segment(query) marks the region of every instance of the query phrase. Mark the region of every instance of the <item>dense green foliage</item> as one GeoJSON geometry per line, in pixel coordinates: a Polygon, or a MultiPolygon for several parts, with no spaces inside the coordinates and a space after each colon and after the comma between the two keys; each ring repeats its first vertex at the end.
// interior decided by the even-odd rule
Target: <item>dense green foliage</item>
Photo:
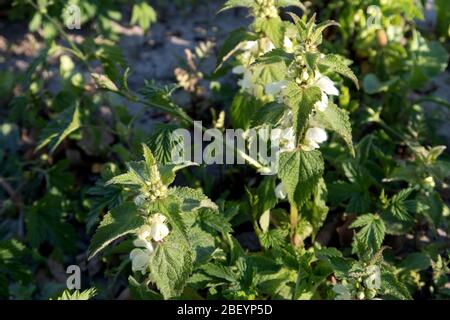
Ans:
{"type": "MultiPolygon", "coordinates": [[[[138,25],[145,33],[150,33],[165,2],[73,0],[81,10],[81,25],[90,29],[77,39],[78,30],[67,30],[63,22],[67,14],[63,1],[39,0],[16,0],[4,9],[10,20],[23,23],[42,40],[43,48],[23,73],[0,69],[0,299],[88,299],[92,298],[177,299],[450,299],[449,198],[450,159],[438,129],[449,122],[448,110],[450,102],[428,93],[433,80],[447,70],[450,32],[447,1],[435,1],[437,24],[432,31],[423,30],[417,22],[424,19],[424,4],[418,0],[337,0],[308,2],[308,7],[296,0],[226,0],[218,14],[228,14],[229,10],[244,10],[250,17],[250,26],[236,29],[217,45],[202,42],[175,72],[177,84],[159,84],[148,78],[140,89],[128,84],[134,73],[120,46],[116,24],[138,25]],[[278,171],[271,167],[266,156],[244,157],[245,165],[207,165],[188,161],[171,163],[175,129],[199,130],[196,120],[202,120],[202,130],[213,127],[221,134],[228,129],[241,129],[249,149],[255,143],[248,130],[283,130],[281,136],[268,135],[265,145],[280,140],[278,171]],[[81,290],[66,289],[66,267],[79,264],[83,273],[81,290]],[[163,114],[149,133],[136,124],[146,110],[157,110],[163,114]],[[203,60],[216,53],[217,64],[212,71],[200,71],[203,60]],[[178,105],[174,96],[184,90],[191,98],[186,105],[178,105]],[[144,107],[137,115],[130,112],[130,104],[144,107]],[[47,74],[56,66],[57,82],[47,74]]],[[[175,3],[180,7],[194,8],[201,0],[175,3]]]]}

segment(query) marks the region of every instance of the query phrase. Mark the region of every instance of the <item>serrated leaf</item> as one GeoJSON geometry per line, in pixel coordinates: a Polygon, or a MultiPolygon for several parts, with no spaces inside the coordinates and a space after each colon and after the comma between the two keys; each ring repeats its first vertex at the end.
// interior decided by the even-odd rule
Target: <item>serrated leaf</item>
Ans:
{"type": "Polygon", "coordinates": [[[194,189],[187,187],[181,188],[173,188],[170,190],[171,194],[177,197],[181,202],[181,210],[187,212],[193,211],[202,208],[208,208],[218,210],[217,205],[213,202],[205,195],[199,190],[194,189]]]}
{"type": "Polygon", "coordinates": [[[289,99],[289,104],[292,109],[293,117],[293,125],[297,143],[303,139],[303,136],[308,126],[311,114],[313,113],[315,103],[321,100],[322,94],[321,90],[317,87],[313,86],[302,89],[299,88],[295,83],[291,82],[286,89],[286,94],[289,99]]]}
{"type": "Polygon", "coordinates": [[[59,300],[88,300],[94,297],[97,293],[97,289],[95,288],[91,288],[83,291],[75,290],[71,292],[67,289],[65,289],[61,295],[56,299],[59,300]]]}
{"type": "Polygon", "coordinates": [[[264,32],[267,37],[271,40],[275,47],[279,48],[283,46],[284,34],[284,25],[282,20],[278,17],[272,17],[268,19],[258,19],[256,22],[255,28],[264,32]]]}
{"type": "Polygon", "coordinates": [[[267,249],[272,248],[280,248],[284,246],[286,242],[287,232],[286,230],[283,230],[279,228],[275,228],[277,229],[271,229],[266,232],[260,234],[259,237],[262,246],[267,249]]]}
{"type": "Polygon", "coordinates": [[[166,124],[157,124],[154,132],[148,140],[148,145],[154,155],[156,159],[159,164],[169,164],[172,160],[172,150],[176,147],[176,142],[173,138],[173,134],[174,130],[178,129],[178,126],[174,126],[166,124]]]}
{"type": "Polygon", "coordinates": [[[64,201],[61,197],[47,193],[45,196],[34,203],[25,209],[25,221],[27,229],[27,239],[33,247],[38,247],[46,241],[63,252],[73,252],[75,248],[75,231],[72,225],[68,223],[65,218],[66,213],[65,212],[64,201]]]}
{"type": "MultiPolygon", "coordinates": [[[[259,60],[252,65],[253,77],[254,83],[258,84],[264,87],[268,84],[283,80],[284,80],[287,71],[286,62],[277,58],[281,57],[277,55],[275,56],[270,56],[270,60],[259,60]]],[[[269,58],[266,53],[266,58],[269,58]]],[[[278,50],[274,49],[273,51],[278,50]]]]}
{"type": "Polygon", "coordinates": [[[40,136],[40,141],[36,150],[39,150],[48,145],[49,145],[51,154],[53,153],[62,141],[68,137],[71,134],[80,128],[81,124],[79,107],[78,108],[78,104],[72,108],[68,108],[61,113],[45,128],[40,136]]]}
{"type": "Polygon", "coordinates": [[[411,214],[416,206],[416,201],[410,200],[406,200],[415,189],[413,188],[407,188],[409,189],[404,189],[400,191],[390,199],[390,204],[386,210],[390,213],[395,217],[403,221],[411,220],[411,214]]]}
{"type": "Polygon", "coordinates": [[[150,256],[149,266],[152,277],[165,299],[169,299],[181,295],[193,268],[193,250],[184,235],[176,228],[174,228],[161,244],[158,245],[154,253],[150,256]]]}
{"type": "Polygon", "coordinates": [[[389,272],[383,271],[381,277],[381,290],[382,288],[384,294],[393,296],[394,297],[398,299],[404,300],[408,300],[412,299],[410,294],[408,290],[403,283],[400,282],[395,275],[389,272]]]}
{"type": "Polygon", "coordinates": [[[204,224],[209,227],[219,232],[226,233],[232,232],[232,229],[230,223],[221,215],[217,211],[210,208],[200,208],[199,211],[199,216],[198,218],[202,224],[204,224]]]}
{"type": "Polygon", "coordinates": [[[209,263],[201,267],[203,272],[209,276],[220,279],[225,280],[229,282],[236,282],[238,281],[237,276],[229,269],[231,268],[218,264],[209,263]]]}
{"type": "Polygon", "coordinates": [[[325,111],[321,112],[317,112],[314,117],[314,121],[322,128],[332,131],[336,132],[345,142],[352,155],[355,156],[355,153],[352,138],[352,131],[351,124],[348,112],[345,110],[341,109],[334,104],[330,102],[325,111]]]}
{"type": "Polygon", "coordinates": [[[385,226],[383,221],[378,215],[370,214],[366,214],[358,217],[350,226],[350,228],[361,228],[359,232],[356,235],[360,241],[362,241],[367,248],[371,249],[373,253],[379,250],[384,239],[385,233],[385,226]]]}
{"type": "Polygon", "coordinates": [[[301,151],[282,153],[280,157],[279,171],[279,175],[287,191],[289,201],[299,207],[304,203],[306,199],[310,197],[322,176],[324,169],[324,163],[320,152],[315,150],[307,152],[301,151]]]}
{"type": "Polygon", "coordinates": [[[153,81],[146,81],[144,87],[138,91],[143,95],[149,105],[168,113],[173,116],[186,123],[190,123],[191,119],[181,107],[176,104],[171,100],[171,96],[178,87],[177,85],[168,85],[162,86],[158,85],[153,81]]]}
{"type": "Polygon", "coordinates": [[[323,58],[319,60],[319,64],[326,67],[330,68],[333,71],[352,80],[358,89],[359,89],[359,83],[357,78],[353,72],[344,61],[343,58],[337,55],[331,54],[332,55],[328,55],[323,58]]]}
{"type": "Polygon", "coordinates": [[[107,214],[104,217],[92,239],[89,249],[89,260],[93,257],[107,246],[113,241],[127,234],[134,232],[145,223],[145,219],[140,215],[138,210],[134,203],[127,202],[113,209],[107,214]]]}

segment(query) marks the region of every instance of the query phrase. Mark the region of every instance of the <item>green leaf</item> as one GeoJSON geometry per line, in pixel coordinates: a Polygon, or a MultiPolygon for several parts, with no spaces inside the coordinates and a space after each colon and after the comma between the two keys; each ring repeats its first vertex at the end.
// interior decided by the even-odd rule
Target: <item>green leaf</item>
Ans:
{"type": "Polygon", "coordinates": [[[155,130],[152,135],[148,140],[148,145],[155,157],[158,163],[162,164],[166,164],[172,162],[172,150],[176,147],[176,142],[173,138],[173,131],[180,127],[166,124],[158,124],[155,126],[155,130]]]}
{"type": "Polygon", "coordinates": [[[275,49],[261,57],[252,65],[253,77],[253,82],[260,85],[264,88],[268,84],[279,81],[284,80],[287,71],[286,62],[287,56],[278,54],[279,49],[275,49]]]}
{"type": "Polygon", "coordinates": [[[279,171],[279,175],[287,191],[289,201],[299,207],[310,197],[322,176],[324,169],[324,163],[320,152],[316,150],[308,152],[301,151],[282,153],[280,157],[279,171]]]}
{"type": "Polygon", "coordinates": [[[255,126],[261,126],[266,124],[275,127],[281,120],[286,110],[286,106],[283,105],[276,102],[272,102],[265,105],[257,110],[256,115],[253,115],[255,119],[252,123],[255,126]]]}
{"type": "Polygon", "coordinates": [[[266,232],[261,233],[259,236],[260,241],[262,246],[267,249],[272,248],[281,248],[286,245],[287,231],[279,228],[275,228],[277,229],[271,229],[266,232]]]}
{"type": "Polygon", "coordinates": [[[38,200],[25,210],[25,221],[27,229],[27,239],[33,247],[38,247],[46,241],[63,252],[68,252],[73,253],[75,246],[75,231],[72,224],[66,222],[67,203],[61,197],[47,193],[44,197],[38,200]]]}
{"type": "Polygon", "coordinates": [[[105,186],[113,185],[114,184],[146,187],[147,185],[146,183],[151,180],[151,174],[150,176],[151,171],[149,167],[148,168],[143,160],[138,162],[129,162],[126,164],[128,168],[128,172],[114,177],[106,182],[105,186]]]}
{"type": "Polygon", "coordinates": [[[413,188],[407,188],[409,189],[404,189],[399,192],[390,199],[390,203],[386,210],[394,216],[400,220],[406,221],[411,219],[411,214],[414,210],[416,206],[416,201],[412,200],[407,200],[407,199],[415,189],[413,188]]]}
{"type": "Polygon", "coordinates": [[[343,76],[348,78],[353,81],[357,88],[359,89],[359,83],[357,78],[353,72],[345,62],[344,58],[338,55],[330,54],[332,55],[328,55],[318,61],[320,65],[330,68],[333,71],[343,76]]]}
{"type": "Polygon", "coordinates": [[[97,292],[96,288],[91,288],[83,291],[75,290],[75,291],[71,293],[68,289],[65,289],[61,295],[56,299],[59,300],[88,300],[94,297],[97,293],[97,292]]]}
{"type": "Polygon", "coordinates": [[[53,153],[62,141],[68,137],[71,134],[80,128],[81,126],[80,114],[78,104],[74,107],[68,108],[61,113],[45,128],[40,136],[40,141],[36,150],[39,150],[48,145],[49,145],[51,154],[53,153]]]}
{"type": "Polygon", "coordinates": [[[321,44],[323,39],[322,33],[323,33],[326,28],[333,26],[338,26],[340,25],[336,22],[331,20],[322,22],[316,25],[314,21],[315,17],[314,15],[310,20],[308,24],[311,27],[308,27],[314,30],[309,37],[309,40],[313,43],[317,45],[321,44]]]}
{"type": "Polygon", "coordinates": [[[299,1],[301,0],[276,0],[276,6],[281,7],[296,6],[302,8],[300,9],[305,9],[305,6],[299,1]]]}
{"type": "Polygon", "coordinates": [[[293,125],[297,143],[303,139],[303,136],[308,126],[311,114],[313,113],[315,103],[321,100],[322,94],[321,90],[317,87],[314,86],[308,87],[304,89],[300,89],[295,83],[291,82],[286,89],[286,94],[289,99],[289,105],[291,106],[293,115],[293,125]]]}
{"type": "Polygon", "coordinates": [[[137,24],[142,28],[144,32],[147,31],[152,23],[156,22],[157,18],[157,15],[154,9],[150,6],[144,1],[143,1],[133,5],[131,19],[130,23],[133,25],[137,24]]]}
{"type": "Polygon", "coordinates": [[[258,19],[256,22],[255,28],[264,32],[267,37],[271,40],[275,47],[280,48],[283,46],[284,34],[284,25],[282,20],[278,17],[274,17],[267,19],[258,19]]]}
{"type": "Polygon", "coordinates": [[[172,115],[185,122],[189,123],[191,122],[189,117],[186,113],[181,107],[177,105],[171,100],[171,96],[176,89],[177,89],[177,85],[169,85],[161,86],[157,85],[154,81],[146,81],[144,87],[139,91],[144,97],[150,105],[156,108],[164,111],[171,115],[172,115]]]}
{"type": "Polygon", "coordinates": [[[326,204],[327,196],[327,187],[322,177],[313,192],[313,201],[307,202],[305,206],[301,210],[302,214],[311,224],[313,228],[313,236],[314,238],[322,226],[328,214],[329,209],[326,204]]]}
{"type": "Polygon", "coordinates": [[[278,201],[275,195],[274,191],[276,186],[275,181],[272,177],[265,177],[258,187],[256,191],[257,202],[256,203],[255,208],[257,211],[258,216],[271,209],[275,207],[278,201]]]}
{"type": "Polygon", "coordinates": [[[432,78],[436,76],[445,70],[448,64],[449,54],[439,42],[435,41],[427,41],[420,33],[415,31],[413,34],[413,39],[410,46],[410,58],[407,62],[410,68],[410,84],[414,89],[418,89],[424,85],[432,78]]]}
{"type": "Polygon", "coordinates": [[[372,253],[377,252],[381,247],[385,234],[385,226],[383,221],[378,215],[370,214],[366,214],[358,217],[351,225],[350,228],[361,228],[359,232],[355,236],[368,248],[372,250],[372,253]]]}
{"type": "Polygon", "coordinates": [[[254,0],[228,0],[219,12],[238,7],[244,7],[249,8],[253,7],[254,3],[254,0]]]}
{"type": "Polygon", "coordinates": [[[402,260],[399,266],[407,270],[414,270],[416,271],[425,270],[429,268],[431,264],[431,260],[429,256],[425,254],[419,252],[415,252],[410,254],[409,254],[406,258],[402,260]]]}
{"type": "Polygon", "coordinates": [[[257,35],[249,31],[244,28],[240,28],[233,31],[225,40],[222,46],[219,51],[216,70],[220,68],[227,59],[235,52],[240,48],[241,43],[248,41],[254,41],[258,39],[257,35]]]}
{"type": "Polygon", "coordinates": [[[162,165],[158,166],[158,167],[161,177],[163,184],[168,185],[172,184],[174,181],[176,176],[176,172],[182,169],[192,166],[198,166],[198,164],[193,162],[187,161],[189,162],[185,162],[178,164],[170,164],[162,165]]]}
{"type": "Polygon", "coordinates": [[[253,119],[255,114],[259,108],[258,108],[261,103],[252,96],[245,93],[237,93],[234,98],[231,105],[230,116],[231,122],[234,129],[241,129],[245,130],[250,128],[253,119]]]}
{"type": "Polygon", "coordinates": [[[238,282],[237,276],[230,270],[230,267],[228,267],[218,264],[209,263],[202,266],[201,270],[206,274],[211,277],[217,278],[220,279],[225,280],[232,283],[237,282],[238,282]]]}
{"type": "Polygon", "coordinates": [[[27,264],[27,260],[29,261],[28,251],[25,246],[16,240],[9,240],[7,241],[0,241],[0,298],[9,298],[9,286],[11,279],[15,282],[28,283],[32,281],[32,273],[29,266],[27,264]]]}
{"type": "Polygon", "coordinates": [[[378,77],[374,74],[370,73],[365,76],[363,80],[363,87],[365,92],[371,95],[372,94],[388,91],[391,85],[398,81],[398,77],[394,77],[390,80],[385,82],[381,82],[378,77]]]}
{"type": "Polygon", "coordinates": [[[232,229],[230,223],[220,214],[217,211],[210,208],[200,208],[199,213],[199,219],[201,223],[219,232],[223,233],[227,233],[232,232],[232,229]]]}
{"type": "Polygon", "coordinates": [[[351,124],[348,112],[345,110],[341,109],[334,104],[330,102],[325,111],[321,112],[317,112],[314,117],[314,121],[318,123],[320,127],[332,131],[336,132],[345,142],[352,155],[355,156],[352,138],[352,131],[351,124]]]}
{"type": "Polygon", "coordinates": [[[192,271],[193,267],[193,250],[186,238],[177,228],[174,228],[161,244],[158,245],[153,255],[151,255],[149,265],[151,274],[158,288],[166,300],[181,295],[192,271]]]}
{"type": "Polygon", "coordinates": [[[410,294],[408,290],[403,283],[400,282],[395,275],[390,272],[384,271],[383,270],[381,277],[381,290],[382,288],[384,294],[392,296],[398,299],[404,300],[408,300],[412,299],[410,294]]]}
{"type": "Polygon", "coordinates": [[[439,193],[434,191],[426,196],[422,196],[419,198],[427,207],[422,213],[426,218],[433,226],[437,228],[440,224],[444,216],[444,211],[445,205],[439,193]]]}
{"type": "Polygon", "coordinates": [[[110,211],[109,213],[105,215],[102,221],[92,239],[89,249],[89,259],[90,259],[106,247],[113,241],[127,234],[134,232],[145,223],[145,219],[140,215],[138,210],[134,203],[126,202],[110,211]]]}
{"type": "Polygon", "coordinates": [[[199,190],[194,189],[187,187],[179,188],[175,187],[175,188],[170,189],[171,194],[177,197],[181,202],[181,210],[185,212],[189,212],[197,210],[201,208],[209,208],[214,210],[218,210],[217,205],[213,202],[205,195],[199,190]]]}

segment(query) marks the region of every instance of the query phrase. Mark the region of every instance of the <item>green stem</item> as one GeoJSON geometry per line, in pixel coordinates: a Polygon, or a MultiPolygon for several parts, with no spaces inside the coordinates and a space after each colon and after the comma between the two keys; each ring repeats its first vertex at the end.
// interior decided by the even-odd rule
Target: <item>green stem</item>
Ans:
{"type": "Polygon", "coordinates": [[[291,237],[291,242],[294,246],[298,246],[298,244],[296,240],[296,231],[298,222],[299,214],[296,204],[291,204],[290,209],[290,224],[292,236],[291,237]]]}

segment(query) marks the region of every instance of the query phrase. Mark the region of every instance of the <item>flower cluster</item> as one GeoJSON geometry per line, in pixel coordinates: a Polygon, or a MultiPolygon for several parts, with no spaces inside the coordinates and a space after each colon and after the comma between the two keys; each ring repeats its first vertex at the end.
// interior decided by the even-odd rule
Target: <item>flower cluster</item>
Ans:
{"type": "Polygon", "coordinates": [[[141,189],[141,193],[135,197],[134,202],[137,207],[141,207],[145,205],[149,201],[153,201],[159,198],[163,198],[167,195],[168,189],[166,185],[162,181],[160,173],[156,164],[151,166],[150,173],[150,180],[145,182],[145,187],[141,189]]]}
{"type": "MultiPolygon", "coordinates": [[[[292,152],[298,148],[308,152],[320,148],[320,144],[327,140],[328,136],[324,128],[313,125],[305,130],[303,138],[300,144],[294,128],[293,113],[289,105],[289,99],[288,95],[293,85],[298,86],[299,90],[311,87],[319,88],[320,92],[320,100],[314,104],[315,112],[326,112],[331,97],[340,95],[338,90],[331,79],[317,70],[311,70],[307,61],[307,56],[313,55],[321,58],[325,57],[319,53],[315,42],[301,40],[298,36],[298,29],[291,24],[284,24],[284,40],[282,46],[284,51],[294,56],[293,62],[289,67],[283,79],[270,83],[265,83],[262,91],[266,95],[262,100],[270,100],[286,106],[283,117],[275,129],[279,129],[270,138],[279,142],[279,153],[292,152]]],[[[243,75],[238,84],[244,92],[261,99],[261,90],[256,83],[259,79],[255,79],[252,70],[252,65],[261,56],[275,49],[274,43],[269,39],[265,33],[259,31],[256,22],[254,25],[256,33],[260,36],[258,40],[245,42],[241,44],[242,53],[237,58],[239,65],[233,68],[233,73],[243,75]]],[[[255,19],[268,19],[278,17],[278,11],[273,0],[256,0],[253,12],[255,19]]],[[[279,199],[286,199],[286,193],[283,185],[279,184],[275,192],[279,199]]]]}
{"type": "Polygon", "coordinates": [[[145,274],[148,268],[148,264],[151,256],[155,249],[155,246],[165,238],[170,232],[166,222],[166,217],[160,213],[156,213],[149,218],[146,224],[137,231],[137,239],[133,243],[137,248],[133,249],[130,254],[130,258],[132,262],[132,271],[139,271],[145,274]]]}
{"type": "Polygon", "coordinates": [[[278,17],[278,10],[275,5],[275,0],[255,0],[255,2],[256,6],[254,7],[253,14],[254,16],[259,17],[269,18],[278,17]]]}
{"type": "MultiPolygon", "coordinates": [[[[316,86],[321,90],[321,100],[315,103],[316,112],[323,112],[327,109],[329,101],[329,96],[335,96],[339,95],[339,92],[330,78],[321,74],[317,70],[312,81],[307,81],[311,78],[306,70],[302,73],[302,77],[296,79],[296,84],[316,86]]],[[[281,148],[280,147],[280,152],[286,152],[293,151],[296,147],[294,130],[292,125],[293,121],[293,115],[291,110],[287,110],[284,115],[283,119],[280,122],[279,129],[282,129],[283,135],[276,135],[272,138],[279,139],[281,148]]],[[[309,127],[306,132],[304,139],[301,145],[302,150],[311,151],[319,148],[321,143],[325,142],[329,138],[326,132],[323,128],[317,127],[309,127]]],[[[285,90],[289,82],[288,80],[277,81],[277,82],[268,84],[265,89],[266,95],[274,97],[280,104],[285,103],[285,90]]],[[[284,188],[280,182],[275,192],[279,199],[285,199],[285,192],[281,192],[284,188]]]]}

